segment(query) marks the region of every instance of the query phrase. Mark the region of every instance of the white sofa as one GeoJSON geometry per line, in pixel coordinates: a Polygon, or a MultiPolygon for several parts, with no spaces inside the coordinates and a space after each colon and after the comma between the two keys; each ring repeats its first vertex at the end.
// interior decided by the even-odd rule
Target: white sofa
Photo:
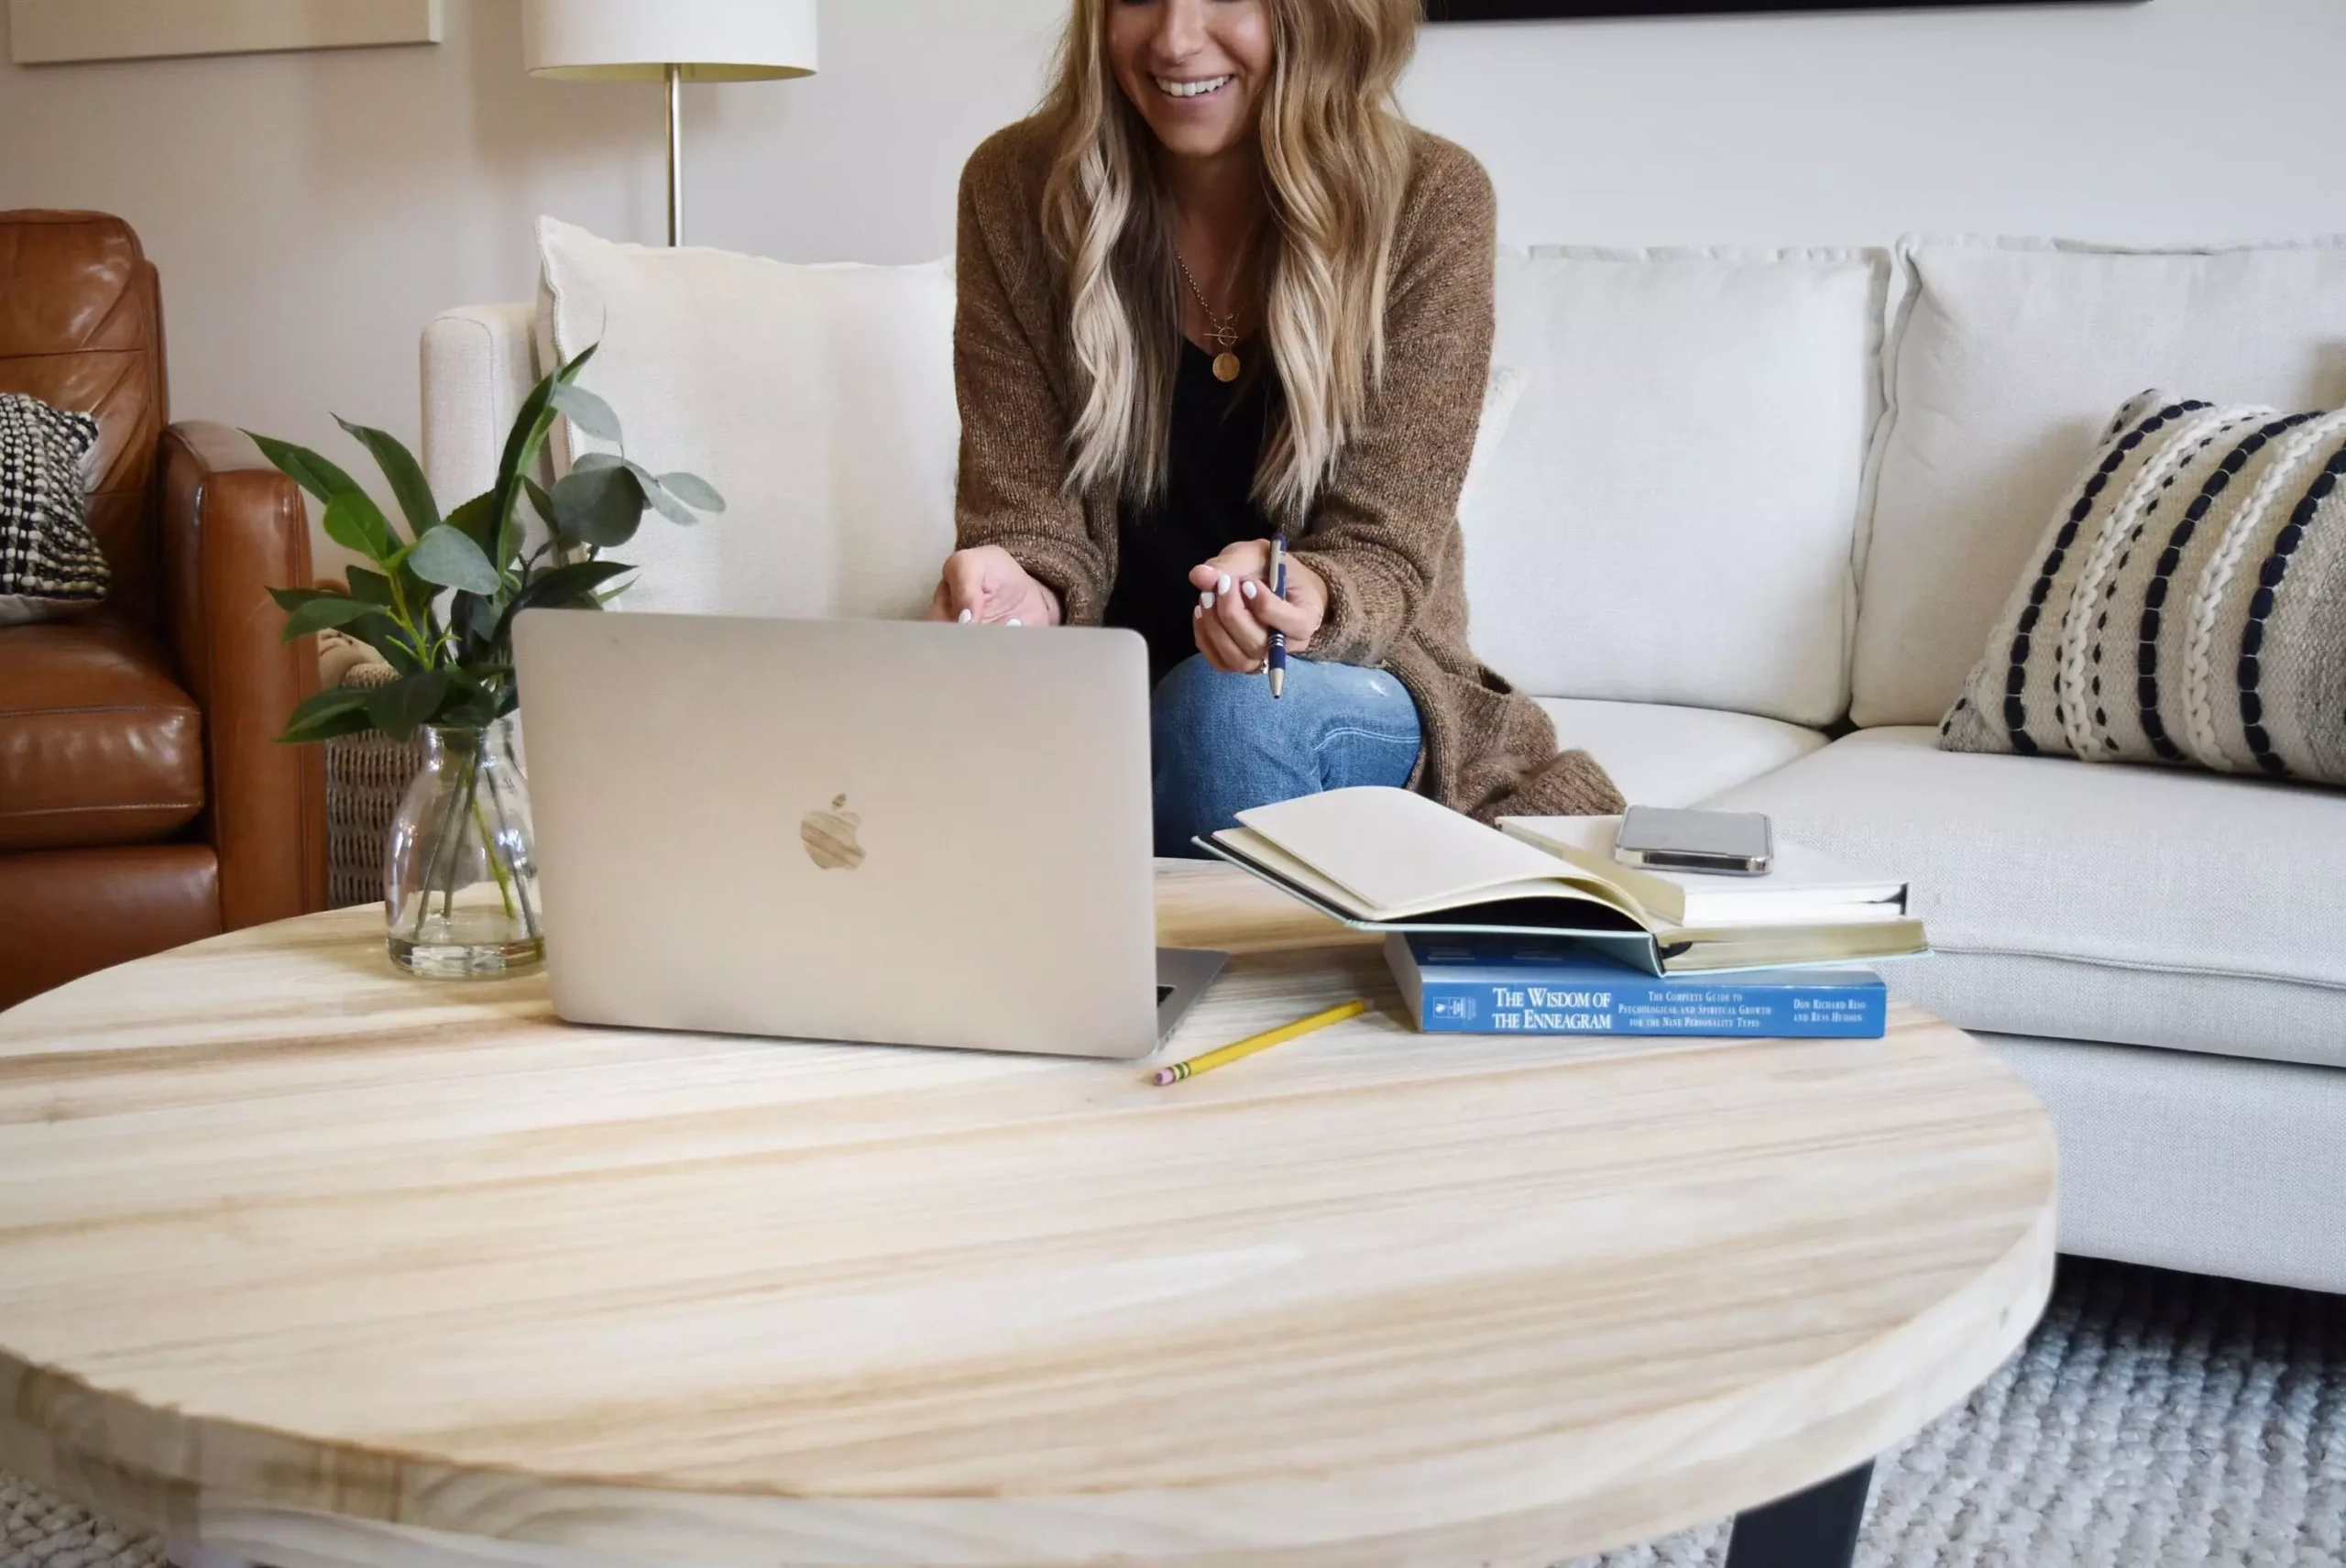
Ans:
{"type": "MultiPolygon", "coordinates": [[[[2212,252],[2132,253],[2037,242],[1906,242],[1893,251],[1508,251],[1501,258],[1497,390],[1490,406],[1464,515],[1477,650],[1550,707],[1564,742],[1593,751],[1633,801],[1762,808],[1788,837],[1913,876],[1937,954],[1891,970],[1892,988],[1990,1041],[2052,1107],[2064,1160],[2060,1245],[2077,1253],[2346,1292],[2346,793],[2192,772],[1939,752],[1935,733],[2052,509],[2118,404],[2143,388],[2302,407],[2346,406],[2346,248],[2328,243],[2212,252]]],[[[425,465],[444,499],[485,488],[508,421],[553,345],[591,329],[606,345],[586,379],[615,404],[646,465],[706,474],[735,505],[691,536],[645,532],[627,557],[650,564],[643,603],[778,613],[909,614],[951,533],[949,279],[941,269],[822,269],[615,246],[548,224],[540,303],[458,309],[432,323],[423,338],[425,465]]]]}

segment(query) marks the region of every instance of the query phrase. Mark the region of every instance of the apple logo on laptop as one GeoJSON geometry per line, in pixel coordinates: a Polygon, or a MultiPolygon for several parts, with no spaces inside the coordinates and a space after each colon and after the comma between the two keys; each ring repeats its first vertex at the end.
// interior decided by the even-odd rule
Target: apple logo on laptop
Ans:
{"type": "Polygon", "coordinates": [[[832,801],[829,809],[808,812],[801,820],[800,834],[806,852],[818,870],[855,870],[862,863],[866,852],[856,838],[861,821],[859,814],[845,810],[848,796],[842,793],[832,801]]]}

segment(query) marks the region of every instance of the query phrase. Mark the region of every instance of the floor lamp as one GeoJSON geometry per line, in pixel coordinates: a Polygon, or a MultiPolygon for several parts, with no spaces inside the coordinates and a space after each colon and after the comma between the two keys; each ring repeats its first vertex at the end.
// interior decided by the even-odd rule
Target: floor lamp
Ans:
{"type": "Polygon", "coordinates": [[[532,76],[593,81],[664,81],[667,90],[668,244],[684,243],[683,86],[685,82],[733,82],[793,78],[812,74],[817,68],[817,0],[525,0],[523,57],[532,76]]]}

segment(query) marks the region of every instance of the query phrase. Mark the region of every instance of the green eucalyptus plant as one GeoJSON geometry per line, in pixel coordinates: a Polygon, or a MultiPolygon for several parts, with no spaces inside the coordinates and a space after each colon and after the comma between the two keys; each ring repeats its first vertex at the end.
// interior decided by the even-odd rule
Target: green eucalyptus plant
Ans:
{"type": "Polygon", "coordinates": [[[536,385],[522,403],[507,440],[494,487],[442,516],[416,458],[387,432],[336,419],[378,466],[409,528],[407,538],[349,474],[310,449],[249,433],[268,458],[323,506],[322,526],[327,536],[372,564],[347,569],[347,589],[289,587],[269,590],[287,613],[285,641],[335,628],[374,647],[398,675],[376,689],[339,688],[322,692],[295,707],[280,741],[301,744],[376,729],[404,741],[421,725],[484,728],[515,710],[511,630],[515,616],[532,608],[599,609],[632,567],[600,554],[632,539],[648,510],[683,526],[725,509],[721,496],[707,481],[687,473],[653,474],[620,454],[584,453],[550,492],[531,477],[557,415],[587,437],[619,444],[620,423],[605,400],[575,384],[596,348],[591,345],[536,385]],[[524,499],[545,527],[533,548],[522,509],[524,499]]]}

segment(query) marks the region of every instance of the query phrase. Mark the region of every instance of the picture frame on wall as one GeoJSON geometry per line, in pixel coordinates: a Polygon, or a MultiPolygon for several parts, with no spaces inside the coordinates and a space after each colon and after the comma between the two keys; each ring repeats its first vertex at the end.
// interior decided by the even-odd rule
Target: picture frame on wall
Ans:
{"type": "Polygon", "coordinates": [[[18,65],[56,65],[96,61],[434,44],[444,37],[445,0],[8,0],[10,57],[18,65]]]}
{"type": "MultiPolygon", "coordinates": [[[[1613,18],[1698,15],[1948,9],[1995,6],[2075,5],[2081,0],[1426,0],[1431,22],[1515,21],[1578,18],[1613,18]]],[[[2146,0],[2085,0],[2103,4],[2142,4],[2146,0]]]]}

